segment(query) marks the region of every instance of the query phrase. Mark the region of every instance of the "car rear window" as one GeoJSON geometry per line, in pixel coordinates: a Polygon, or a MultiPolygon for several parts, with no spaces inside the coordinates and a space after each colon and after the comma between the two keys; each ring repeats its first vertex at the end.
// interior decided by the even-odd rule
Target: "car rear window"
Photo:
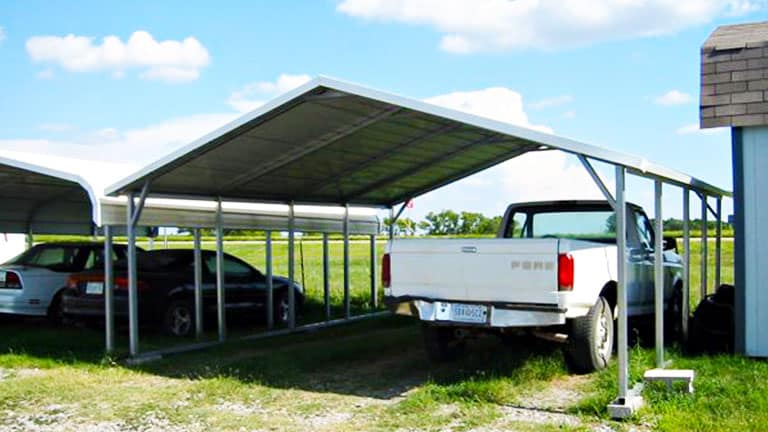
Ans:
{"type": "Polygon", "coordinates": [[[23,253],[9,262],[9,264],[21,265],[46,268],[53,271],[60,272],[77,272],[82,270],[92,249],[91,247],[80,245],[37,245],[23,253]]]}

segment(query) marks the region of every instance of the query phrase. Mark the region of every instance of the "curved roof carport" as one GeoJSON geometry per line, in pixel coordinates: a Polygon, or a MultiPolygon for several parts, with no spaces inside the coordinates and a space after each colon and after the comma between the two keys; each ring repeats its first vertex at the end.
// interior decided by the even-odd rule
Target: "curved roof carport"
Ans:
{"type": "MultiPolygon", "coordinates": [[[[618,232],[626,231],[625,173],[653,179],[656,192],[656,275],[662,275],[661,195],[663,182],[684,188],[684,218],[688,220],[688,199],[690,190],[701,196],[705,215],[708,207],[706,197],[715,197],[718,201],[729,192],[674,170],[649,162],[643,158],[512,125],[475,116],[321,76],[177,151],[107,189],[108,194],[140,195],[138,211],[145,196],[153,196],[245,201],[271,201],[289,204],[302,203],[389,207],[528,152],[557,149],[577,156],[616,211],[618,232]],[[614,197],[592,167],[591,160],[604,162],[616,167],[616,192],[614,197]]],[[[632,411],[635,399],[628,391],[626,291],[627,281],[625,236],[616,235],[619,253],[618,308],[619,312],[618,377],[618,398],[614,407],[618,416],[632,411]]],[[[663,343],[660,323],[663,315],[662,280],[656,278],[657,362],[663,367],[663,343]]],[[[685,235],[686,274],[684,294],[688,292],[689,236],[686,222],[685,235]]],[[[130,289],[135,293],[135,269],[130,289]]]]}
{"type": "Polygon", "coordinates": [[[0,156],[0,232],[11,233],[80,234],[89,235],[94,232],[95,222],[98,218],[98,208],[96,196],[88,183],[80,176],[0,156]]]}

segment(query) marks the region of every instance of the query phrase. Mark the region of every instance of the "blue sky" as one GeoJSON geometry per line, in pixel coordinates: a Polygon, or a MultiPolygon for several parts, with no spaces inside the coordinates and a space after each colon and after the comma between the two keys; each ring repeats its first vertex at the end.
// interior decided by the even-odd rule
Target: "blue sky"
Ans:
{"type": "MultiPolygon", "coordinates": [[[[194,139],[311,76],[326,75],[419,99],[441,97],[434,101],[541,128],[585,142],[637,154],[729,189],[731,185],[729,133],[725,130],[698,131],[699,47],[716,25],[765,20],[766,4],[761,0],[597,1],[415,0],[316,0],[283,2],[232,1],[221,4],[181,1],[148,2],[1,2],[0,11],[0,152],[75,171],[86,169],[64,158],[91,159],[127,166],[119,169],[93,169],[79,174],[113,177],[94,181],[108,183],[194,139]]],[[[509,201],[573,194],[597,198],[580,168],[570,158],[556,157],[552,160],[537,158],[495,169],[417,200],[411,216],[446,207],[496,213],[509,201]]],[[[630,182],[633,200],[649,204],[649,182],[630,182]]],[[[666,207],[673,213],[679,212],[679,191],[665,198],[666,207]]],[[[600,169],[609,181],[611,169],[600,169]]]]}

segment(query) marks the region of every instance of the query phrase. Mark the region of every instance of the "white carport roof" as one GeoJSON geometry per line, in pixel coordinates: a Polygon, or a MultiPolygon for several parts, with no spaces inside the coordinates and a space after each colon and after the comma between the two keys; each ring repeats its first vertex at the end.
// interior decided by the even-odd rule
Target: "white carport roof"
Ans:
{"type": "MultiPolygon", "coordinates": [[[[106,224],[120,226],[126,223],[126,201],[121,199],[97,197],[90,183],[78,175],[6,157],[0,156],[0,233],[71,234],[89,235],[94,233],[94,227],[106,224]]],[[[215,206],[211,203],[175,200],[150,200],[139,221],[139,226],[213,227],[215,223],[215,206]]],[[[275,230],[288,230],[288,209],[283,206],[259,206],[231,203],[225,206],[222,213],[224,225],[229,228],[275,230]]],[[[294,225],[298,230],[316,232],[342,232],[343,212],[333,208],[297,208],[294,225]]],[[[352,234],[378,234],[379,223],[376,215],[351,211],[349,229],[352,234]]]]}
{"type": "Polygon", "coordinates": [[[150,182],[150,196],[217,198],[225,200],[365,205],[387,207],[425,193],[527,152],[554,149],[627,168],[632,173],[687,187],[710,196],[730,195],[726,191],[685,174],[650,162],[643,158],[500,122],[320,76],[167,156],[108,188],[105,192],[110,195],[140,191],[145,183],[150,182]]]}
{"type": "Polygon", "coordinates": [[[82,178],[77,175],[0,156],[0,198],[3,202],[0,206],[0,232],[9,233],[85,234],[91,234],[97,217],[96,195],[89,184],[82,178]]]}

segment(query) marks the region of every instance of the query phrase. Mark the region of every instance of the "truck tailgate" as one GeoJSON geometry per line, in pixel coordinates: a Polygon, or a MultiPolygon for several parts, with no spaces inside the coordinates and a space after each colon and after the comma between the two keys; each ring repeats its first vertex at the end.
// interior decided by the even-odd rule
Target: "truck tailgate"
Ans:
{"type": "Polygon", "coordinates": [[[392,283],[392,297],[405,296],[447,300],[476,302],[544,304],[552,305],[558,303],[558,281],[557,277],[558,239],[435,239],[403,240],[397,239],[390,244],[392,283]]]}

